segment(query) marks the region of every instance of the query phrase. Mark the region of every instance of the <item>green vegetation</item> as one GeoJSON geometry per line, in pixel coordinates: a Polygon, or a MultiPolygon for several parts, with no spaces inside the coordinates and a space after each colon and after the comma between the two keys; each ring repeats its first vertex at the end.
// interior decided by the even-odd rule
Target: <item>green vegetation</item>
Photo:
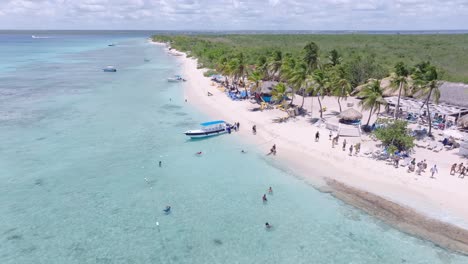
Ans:
{"type": "Polygon", "coordinates": [[[318,47],[317,54],[318,62],[306,61],[307,67],[313,70],[313,64],[329,64],[333,66],[340,64],[346,69],[347,78],[354,87],[365,82],[371,77],[381,79],[394,70],[394,65],[399,62],[409,65],[414,65],[422,61],[429,61],[439,69],[442,80],[468,83],[468,70],[466,66],[468,59],[468,35],[375,35],[351,34],[347,35],[231,35],[155,36],[154,39],[162,42],[171,41],[174,48],[184,51],[191,51],[191,55],[197,57],[202,65],[209,68],[216,68],[219,58],[232,56],[239,53],[244,53],[246,65],[260,65],[261,61],[271,57],[276,51],[277,59],[288,56],[303,59],[307,56],[313,55],[314,47],[310,47],[311,54],[304,53],[304,47],[312,42],[318,47]]]}
{"type": "Polygon", "coordinates": [[[395,120],[390,120],[386,127],[379,128],[374,132],[376,137],[381,141],[384,146],[388,147],[388,153],[392,153],[397,150],[403,151],[404,150],[409,150],[414,147],[414,142],[413,144],[414,137],[408,134],[407,125],[407,121],[395,120]]]}

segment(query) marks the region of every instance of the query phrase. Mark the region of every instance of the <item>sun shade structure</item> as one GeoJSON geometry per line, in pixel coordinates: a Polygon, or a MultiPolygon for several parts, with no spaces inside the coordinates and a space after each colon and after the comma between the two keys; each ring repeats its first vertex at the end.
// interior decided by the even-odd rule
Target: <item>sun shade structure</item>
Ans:
{"type": "Polygon", "coordinates": [[[363,115],[358,111],[352,108],[348,108],[350,109],[345,110],[338,115],[338,116],[340,119],[350,121],[361,120],[363,115]]]}
{"type": "MultiPolygon", "coordinates": [[[[468,113],[468,107],[457,106],[445,103],[441,103],[436,105],[431,102],[429,104],[430,111],[433,113],[436,113],[444,115],[453,116],[457,116],[459,117],[467,113],[468,113]]],[[[418,113],[422,112],[426,110],[426,105],[423,106],[424,101],[412,98],[400,98],[400,108],[405,111],[414,113],[418,113]]],[[[385,100],[389,105],[394,107],[397,105],[398,97],[394,96],[385,98],[385,100]]]]}
{"type": "MultiPolygon", "coordinates": [[[[275,81],[265,81],[261,83],[260,86],[259,91],[260,89],[260,93],[270,95],[272,94],[272,89],[273,91],[274,87],[279,83],[275,81]]],[[[287,87],[287,88],[286,92],[289,93],[293,92],[293,90],[291,87],[287,87]]]]}
{"type": "Polygon", "coordinates": [[[468,128],[468,115],[464,115],[466,116],[461,117],[458,122],[460,126],[465,127],[463,128],[468,128]]]}

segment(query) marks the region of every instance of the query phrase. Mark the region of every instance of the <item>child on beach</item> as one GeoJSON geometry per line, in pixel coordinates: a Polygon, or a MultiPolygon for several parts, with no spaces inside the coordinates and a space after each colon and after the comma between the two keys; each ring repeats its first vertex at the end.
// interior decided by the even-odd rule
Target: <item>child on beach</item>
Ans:
{"type": "Polygon", "coordinates": [[[438,171],[436,165],[435,165],[430,169],[431,175],[430,179],[431,178],[434,178],[434,174],[437,173],[438,173],[438,171]]]}

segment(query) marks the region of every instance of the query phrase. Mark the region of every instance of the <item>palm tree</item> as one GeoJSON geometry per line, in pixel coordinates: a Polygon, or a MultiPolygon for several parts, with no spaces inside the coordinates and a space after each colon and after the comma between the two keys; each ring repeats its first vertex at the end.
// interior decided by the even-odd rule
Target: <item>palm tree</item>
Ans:
{"type": "Polygon", "coordinates": [[[320,118],[323,118],[323,110],[321,102],[321,98],[323,99],[325,95],[329,94],[329,89],[330,85],[328,77],[325,72],[319,69],[316,69],[313,73],[310,79],[312,80],[312,84],[309,88],[309,91],[318,96],[317,97],[320,109],[320,118]]]}
{"type": "Polygon", "coordinates": [[[261,71],[257,70],[255,71],[254,71],[248,76],[248,80],[254,83],[254,87],[253,91],[256,92],[258,89],[260,84],[260,80],[261,82],[263,78],[263,75],[261,71]]]}
{"type": "Polygon", "coordinates": [[[275,100],[278,100],[278,103],[280,103],[286,98],[287,94],[287,86],[283,83],[281,82],[277,84],[272,91],[272,95],[275,100]]]}
{"type": "Polygon", "coordinates": [[[390,88],[391,86],[392,91],[394,91],[398,88],[398,98],[394,113],[394,118],[396,121],[397,117],[397,113],[399,110],[400,104],[400,100],[403,89],[407,95],[407,89],[408,91],[407,79],[409,74],[408,70],[403,62],[399,62],[395,65],[394,70],[395,68],[395,73],[392,77],[391,82],[390,88]]]}
{"type": "Polygon", "coordinates": [[[303,108],[305,97],[305,92],[307,88],[308,84],[308,76],[309,78],[307,67],[305,63],[300,63],[294,68],[290,74],[289,82],[293,87],[296,91],[300,91],[302,96],[302,99],[301,108],[303,108]]]}
{"type": "Polygon", "coordinates": [[[283,56],[281,51],[278,50],[273,52],[272,56],[271,56],[268,64],[268,68],[271,74],[271,77],[276,80],[278,81],[280,80],[281,72],[281,68],[283,61],[283,56]]]}
{"type": "Polygon", "coordinates": [[[306,64],[309,72],[311,73],[312,72],[317,68],[318,68],[318,53],[319,49],[317,45],[313,42],[309,42],[304,48],[304,52],[305,52],[303,59],[303,60],[306,64]]]}
{"type": "Polygon", "coordinates": [[[340,64],[342,60],[342,59],[337,50],[335,49],[334,49],[329,52],[328,58],[330,62],[330,65],[334,67],[335,66],[340,64]]]}
{"type": "Polygon", "coordinates": [[[368,122],[367,120],[366,126],[368,126],[370,122],[371,116],[374,114],[375,110],[380,111],[380,108],[381,104],[385,104],[386,103],[384,99],[383,98],[383,91],[380,85],[380,80],[374,80],[367,84],[358,94],[358,95],[364,99],[360,101],[359,104],[363,110],[370,110],[369,115],[368,122]]]}
{"type": "Polygon", "coordinates": [[[268,65],[268,61],[266,57],[264,56],[260,56],[257,61],[256,65],[257,65],[256,69],[260,72],[264,79],[269,79],[268,65]]]}
{"type": "Polygon", "coordinates": [[[225,76],[225,81],[227,87],[229,84],[227,76],[230,75],[229,70],[229,66],[228,68],[229,61],[227,57],[222,57],[219,61],[216,66],[216,69],[217,71],[225,76]]]}
{"type": "Polygon", "coordinates": [[[439,88],[441,83],[438,79],[438,73],[436,68],[428,63],[423,65],[425,67],[418,67],[418,64],[416,67],[415,73],[413,74],[418,91],[418,97],[425,98],[424,102],[421,108],[426,106],[428,122],[429,129],[428,134],[430,137],[432,128],[432,123],[430,109],[429,104],[432,100],[436,105],[439,103],[440,96],[440,92],[439,88]]]}
{"type": "MultiPolygon", "coordinates": [[[[229,72],[233,78],[236,85],[236,89],[238,89],[237,87],[239,79],[242,78],[242,80],[245,84],[244,79],[247,72],[247,65],[245,62],[243,53],[239,53],[238,55],[231,60],[230,60],[228,64],[229,72]]],[[[247,93],[247,89],[245,86],[246,91],[247,93]]]]}
{"type": "Polygon", "coordinates": [[[333,80],[332,93],[333,95],[337,97],[339,108],[340,113],[342,112],[342,108],[341,104],[340,99],[344,98],[346,99],[348,95],[352,90],[352,89],[351,85],[347,79],[341,78],[337,78],[333,80]]]}

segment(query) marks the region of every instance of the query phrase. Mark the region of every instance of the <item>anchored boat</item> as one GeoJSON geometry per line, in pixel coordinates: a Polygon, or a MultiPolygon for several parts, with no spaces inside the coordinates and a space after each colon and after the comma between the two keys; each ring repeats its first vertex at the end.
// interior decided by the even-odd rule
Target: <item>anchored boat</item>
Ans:
{"type": "Polygon", "coordinates": [[[115,72],[118,70],[114,67],[112,66],[108,66],[102,70],[105,72],[115,72]]]}
{"type": "Polygon", "coordinates": [[[171,77],[167,79],[169,83],[170,82],[176,82],[187,81],[181,77],[183,76],[177,75],[173,76],[175,77],[171,77]]]}
{"type": "Polygon", "coordinates": [[[230,130],[230,125],[224,121],[222,120],[216,120],[218,121],[212,121],[203,123],[199,124],[202,126],[201,127],[200,129],[186,131],[185,134],[186,135],[192,138],[202,138],[207,137],[214,136],[226,133],[230,130]]]}

